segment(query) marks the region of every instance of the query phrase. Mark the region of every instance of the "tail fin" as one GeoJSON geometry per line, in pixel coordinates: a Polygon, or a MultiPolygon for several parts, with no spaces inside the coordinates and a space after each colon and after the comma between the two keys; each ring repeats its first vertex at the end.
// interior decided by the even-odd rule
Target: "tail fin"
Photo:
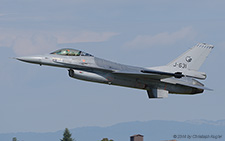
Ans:
{"type": "Polygon", "coordinates": [[[166,65],[168,66],[178,68],[183,68],[191,70],[195,70],[195,71],[199,70],[199,69],[204,62],[206,58],[214,47],[215,46],[204,43],[199,43],[193,47],[177,58],[168,64],[166,65]]]}

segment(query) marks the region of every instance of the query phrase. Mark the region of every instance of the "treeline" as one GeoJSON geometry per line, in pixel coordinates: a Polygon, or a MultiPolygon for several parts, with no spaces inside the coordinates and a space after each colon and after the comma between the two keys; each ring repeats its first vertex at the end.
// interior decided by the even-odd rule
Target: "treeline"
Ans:
{"type": "MultiPolygon", "coordinates": [[[[66,129],[65,127],[65,130],[63,134],[63,138],[59,140],[62,141],[76,141],[73,137],[72,139],[72,135],[67,127],[66,129]]],[[[104,138],[100,141],[114,141],[111,139],[109,140],[108,138],[104,138]]],[[[12,141],[18,141],[20,141],[16,139],[18,138],[14,137],[13,137],[12,141]]]]}

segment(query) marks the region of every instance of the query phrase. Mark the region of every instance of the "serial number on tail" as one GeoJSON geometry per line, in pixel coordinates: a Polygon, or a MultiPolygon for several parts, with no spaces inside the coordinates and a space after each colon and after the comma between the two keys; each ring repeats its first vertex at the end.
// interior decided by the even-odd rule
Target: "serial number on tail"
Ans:
{"type": "Polygon", "coordinates": [[[175,62],[173,66],[174,67],[183,68],[187,68],[187,64],[183,63],[179,63],[175,62]]]}

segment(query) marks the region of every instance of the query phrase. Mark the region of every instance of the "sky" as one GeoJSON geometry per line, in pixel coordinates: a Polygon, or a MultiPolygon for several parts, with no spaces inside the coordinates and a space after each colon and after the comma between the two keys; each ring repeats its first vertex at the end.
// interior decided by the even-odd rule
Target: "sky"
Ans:
{"type": "Polygon", "coordinates": [[[88,126],[109,126],[121,122],[138,121],[161,120],[183,121],[199,119],[212,120],[220,120],[225,118],[224,70],[225,36],[225,1],[221,0],[214,1],[208,0],[171,0],[167,1],[161,0],[143,0],[139,1],[131,0],[63,0],[0,0],[0,90],[0,133],[23,132],[52,132],[64,129],[88,126]],[[214,45],[215,47],[199,71],[207,72],[207,79],[201,82],[207,87],[214,89],[214,91],[206,91],[202,94],[196,95],[170,95],[165,99],[148,100],[147,91],[141,90],[81,81],[69,77],[66,69],[35,65],[17,61],[12,57],[46,54],[64,47],[70,47],[85,51],[97,57],[129,65],[147,67],[165,65],[196,44],[202,42],[214,45]]]}

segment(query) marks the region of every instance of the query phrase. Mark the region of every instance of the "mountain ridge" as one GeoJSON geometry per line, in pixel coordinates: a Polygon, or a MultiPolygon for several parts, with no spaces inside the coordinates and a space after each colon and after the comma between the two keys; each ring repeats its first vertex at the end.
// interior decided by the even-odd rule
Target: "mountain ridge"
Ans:
{"type": "MultiPolygon", "coordinates": [[[[140,134],[144,135],[144,140],[151,140],[158,141],[174,139],[179,135],[218,135],[225,136],[225,120],[209,121],[211,120],[196,120],[178,121],[156,120],[151,120],[149,121],[138,121],[118,123],[111,126],[104,127],[92,126],[81,127],[69,129],[72,134],[72,137],[76,139],[76,141],[88,141],[92,140],[95,141],[99,141],[103,138],[107,138],[112,139],[115,141],[130,141],[130,136],[136,134],[140,134]]],[[[63,136],[64,130],[58,130],[60,131],[52,132],[41,133],[29,132],[7,133],[0,133],[0,140],[3,141],[12,140],[13,137],[17,137],[18,141],[51,141],[60,140],[63,136]]],[[[182,138],[182,141],[191,139],[182,138]]],[[[210,139],[206,140],[209,141],[210,139]]]]}

